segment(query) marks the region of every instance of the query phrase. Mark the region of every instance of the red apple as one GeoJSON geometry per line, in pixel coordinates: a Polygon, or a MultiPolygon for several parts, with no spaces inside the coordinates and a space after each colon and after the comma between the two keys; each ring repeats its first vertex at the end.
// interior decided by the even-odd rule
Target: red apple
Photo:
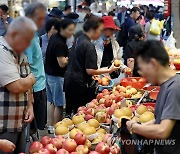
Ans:
{"type": "Polygon", "coordinates": [[[115,100],[116,103],[121,101],[123,98],[124,97],[120,95],[116,95],[115,100]]]}
{"type": "Polygon", "coordinates": [[[110,150],[110,148],[106,143],[102,142],[98,143],[97,147],[96,145],[95,151],[99,152],[101,154],[109,154],[110,150]]]}
{"type": "Polygon", "coordinates": [[[40,154],[51,154],[49,150],[45,149],[42,149],[37,152],[40,154]]]}
{"type": "Polygon", "coordinates": [[[90,114],[89,114],[85,116],[85,120],[87,121],[94,118],[95,117],[90,114]]]}
{"type": "Polygon", "coordinates": [[[50,143],[51,139],[49,136],[45,136],[43,137],[42,137],[40,142],[44,145],[42,146],[45,146],[50,143]]]}
{"type": "Polygon", "coordinates": [[[54,139],[51,139],[50,143],[54,145],[57,149],[60,149],[62,146],[63,140],[61,140],[57,138],[52,138],[54,139]]]}
{"type": "Polygon", "coordinates": [[[81,111],[86,111],[88,109],[84,106],[82,106],[78,108],[78,112],[81,111]]]}
{"type": "Polygon", "coordinates": [[[63,148],[64,149],[68,151],[68,152],[72,152],[75,151],[75,150],[77,146],[77,144],[74,140],[70,139],[66,139],[62,146],[63,148]]]}
{"type": "Polygon", "coordinates": [[[110,107],[112,105],[113,101],[109,96],[108,99],[107,97],[104,103],[105,107],[110,107]]]}
{"type": "Polygon", "coordinates": [[[89,114],[94,115],[94,109],[92,108],[90,108],[86,111],[86,115],[89,114]]]}
{"type": "Polygon", "coordinates": [[[85,135],[81,133],[77,133],[75,136],[74,140],[75,140],[78,145],[84,145],[86,141],[86,136],[85,135]]]}
{"type": "Polygon", "coordinates": [[[94,151],[92,151],[88,154],[99,154],[101,153],[94,151]]]}
{"type": "Polygon", "coordinates": [[[103,93],[99,93],[96,97],[96,99],[99,101],[102,97],[103,99],[103,93]]]}
{"type": "Polygon", "coordinates": [[[129,93],[125,93],[125,97],[127,98],[131,98],[133,96],[129,93]]]}
{"type": "Polygon", "coordinates": [[[85,111],[79,111],[77,114],[77,116],[80,116],[85,117],[85,111]]]}
{"type": "Polygon", "coordinates": [[[104,104],[100,104],[100,105],[96,107],[95,112],[95,113],[100,112],[106,112],[106,106],[105,108],[104,104]]]}
{"type": "Polygon", "coordinates": [[[45,150],[46,148],[50,153],[51,154],[56,154],[57,150],[57,149],[53,144],[49,144],[45,146],[45,150]]]}
{"type": "Polygon", "coordinates": [[[88,154],[89,150],[87,146],[83,145],[79,145],[78,147],[77,145],[76,151],[77,153],[88,154]]]}
{"type": "MultiPolygon", "coordinates": [[[[114,110],[115,110],[112,106],[107,109],[107,114],[111,116],[114,114],[114,110]]],[[[116,104],[115,103],[115,105],[116,105],[116,104]]]]}
{"type": "MultiPolygon", "coordinates": [[[[77,152],[72,152],[69,154],[79,154],[77,152]]],[[[84,154],[82,152],[80,154],[84,154]]]]}
{"type": "Polygon", "coordinates": [[[37,152],[43,148],[43,144],[39,143],[41,142],[36,141],[34,142],[30,145],[30,150],[29,151],[30,153],[34,153],[37,152]]]}
{"type": "Polygon", "coordinates": [[[64,149],[59,149],[61,150],[58,150],[56,154],[69,154],[69,152],[68,151],[64,149]]]}
{"type": "Polygon", "coordinates": [[[93,102],[91,102],[87,104],[87,108],[95,108],[97,105],[93,102]]]}
{"type": "Polygon", "coordinates": [[[105,89],[102,91],[103,95],[108,95],[109,93],[108,89],[105,89]]]}
{"type": "Polygon", "coordinates": [[[64,142],[65,139],[64,138],[62,135],[57,135],[56,138],[57,138],[63,142],[64,142]]]}
{"type": "Polygon", "coordinates": [[[110,96],[113,101],[115,99],[115,95],[113,94],[110,95],[110,96]]]}

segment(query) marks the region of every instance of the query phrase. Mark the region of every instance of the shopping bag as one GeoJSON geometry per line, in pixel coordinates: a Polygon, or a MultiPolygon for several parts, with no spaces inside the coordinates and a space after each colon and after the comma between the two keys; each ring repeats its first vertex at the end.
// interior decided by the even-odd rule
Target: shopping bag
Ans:
{"type": "Polygon", "coordinates": [[[161,33],[161,28],[162,26],[160,21],[155,19],[152,19],[150,27],[150,34],[156,35],[160,35],[161,33]]]}

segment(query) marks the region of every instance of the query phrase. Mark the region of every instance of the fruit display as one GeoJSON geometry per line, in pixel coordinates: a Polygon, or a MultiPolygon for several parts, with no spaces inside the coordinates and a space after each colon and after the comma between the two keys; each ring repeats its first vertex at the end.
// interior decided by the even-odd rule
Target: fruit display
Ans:
{"type": "MultiPolygon", "coordinates": [[[[121,122],[123,118],[130,120],[134,118],[139,122],[144,123],[154,119],[154,104],[150,104],[148,105],[144,104],[138,105],[134,105],[131,100],[135,100],[140,98],[143,94],[143,90],[140,90],[131,86],[124,86],[117,84],[119,85],[114,86],[112,90],[105,89],[100,93],[97,94],[96,98],[84,106],[79,107],[76,114],[71,118],[65,118],[61,121],[57,122],[54,126],[55,134],[54,138],[46,136],[42,137],[40,141],[36,141],[31,144],[29,150],[30,154],[86,154],[120,154],[121,152],[120,146],[115,142],[111,143],[112,138],[113,134],[108,134],[110,131],[104,127],[104,125],[110,127],[112,120],[117,127],[121,127],[121,122]],[[121,105],[121,101],[126,98],[125,106],[121,105]]],[[[131,82],[145,82],[145,78],[138,78],[137,81],[135,77],[131,82]]],[[[106,76],[101,79],[107,81],[109,80],[106,76]]],[[[118,61],[113,64],[117,66],[119,65],[118,61]]],[[[127,78],[123,79],[126,80],[127,78]]]]}
{"type": "Polygon", "coordinates": [[[127,78],[123,78],[120,82],[121,85],[125,87],[130,86],[137,89],[140,89],[144,87],[146,83],[146,79],[142,77],[131,77],[127,78]]]}
{"type": "Polygon", "coordinates": [[[109,86],[111,79],[109,76],[104,76],[101,78],[100,76],[98,79],[98,84],[104,86],[109,86]]]}

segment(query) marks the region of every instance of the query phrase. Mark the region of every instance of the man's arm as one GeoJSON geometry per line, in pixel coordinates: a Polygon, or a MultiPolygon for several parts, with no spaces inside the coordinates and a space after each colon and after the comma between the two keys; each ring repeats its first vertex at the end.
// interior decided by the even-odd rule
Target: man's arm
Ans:
{"type": "Polygon", "coordinates": [[[60,67],[63,68],[67,66],[68,62],[68,57],[57,57],[57,60],[60,67]]]}
{"type": "Polygon", "coordinates": [[[33,86],[35,82],[35,78],[33,74],[29,74],[26,78],[21,78],[18,80],[13,82],[6,85],[6,88],[11,92],[15,94],[19,94],[27,91],[33,86]]]}
{"type": "Polygon", "coordinates": [[[133,130],[133,133],[138,134],[151,139],[167,139],[169,136],[176,122],[175,120],[165,119],[166,120],[162,120],[160,124],[153,124],[145,125],[141,125],[137,123],[134,123],[133,125],[133,121],[128,121],[127,123],[127,127],[129,131],[133,130]]]}

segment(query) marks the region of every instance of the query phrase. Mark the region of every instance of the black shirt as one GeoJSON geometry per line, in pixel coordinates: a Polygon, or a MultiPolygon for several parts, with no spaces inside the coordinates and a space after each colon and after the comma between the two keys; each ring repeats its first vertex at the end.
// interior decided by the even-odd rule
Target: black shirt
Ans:
{"type": "Polygon", "coordinates": [[[86,69],[98,69],[97,64],[97,56],[96,52],[95,47],[91,42],[87,35],[84,34],[80,36],[75,43],[74,48],[71,52],[68,66],[67,70],[66,75],[67,78],[71,78],[75,80],[80,82],[87,83],[91,80],[92,76],[87,74],[86,69]]]}
{"type": "Polygon", "coordinates": [[[180,111],[179,113],[180,105],[180,96],[179,92],[180,86],[180,75],[175,75],[168,80],[162,84],[160,86],[160,91],[157,98],[155,110],[155,117],[156,121],[155,122],[156,124],[160,124],[162,120],[168,119],[175,120],[176,120],[176,122],[169,136],[166,141],[167,142],[163,141],[161,145],[156,144],[155,146],[156,154],[180,154],[180,133],[179,135],[180,127],[180,111]]]}
{"type": "Polygon", "coordinates": [[[101,67],[106,67],[111,66],[112,62],[114,56],[113,55],[112,43],[111,42],[108,44],[104,45],[103,57],[101,63],[101,67]]]}
{"type": "Polygon", "coordinates": [[[139,76],[138,70],[138,66],[136,58],[136,50],[139,46],[141,42],[142,41],[137,40],[133,40],[127,44],[124,51],[124,64],[127,65],[127,59],[130,58],[134,58],[135,62],[134,65],[133,76],[139,76]]]}
{"type": "Polygon", "coordinates": [[[45,72],[49,75],[55,76],[59,76],[64,77],[64,74],[67,68],[65,67],[66,68],[61,68],[58,63],[57,58],[58,57],[67,57],[68,55],[68,48],[66,44],[66,38],[65,38],[59,34],[57,33],[53,35],[52,35],[49,41],[46,53],[45,66],[45,72]]]}

